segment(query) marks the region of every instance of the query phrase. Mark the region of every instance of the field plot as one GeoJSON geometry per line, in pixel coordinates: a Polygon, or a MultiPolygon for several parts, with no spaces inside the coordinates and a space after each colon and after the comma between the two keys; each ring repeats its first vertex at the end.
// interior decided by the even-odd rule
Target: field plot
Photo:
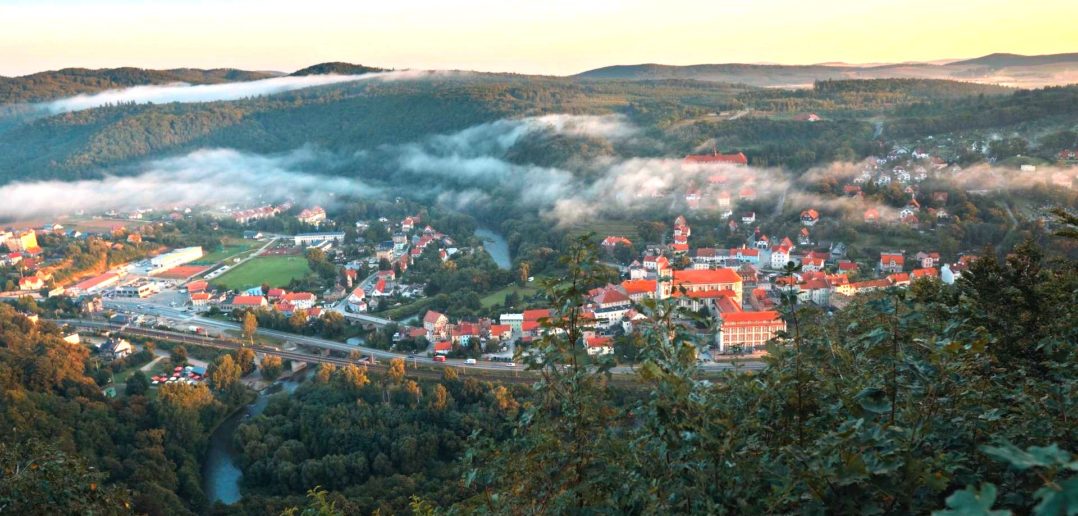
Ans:
{"type": "Polygon", "coordinates": [[[227,289],[244,289],[258,286],[266,283],[273,287],[285,286],[293,279],[302,278],[311,272],[305,257],[275,257],[260,257],[252,259],[236,267],[210,282],[214,285],[227,289]]]}
{"type": "Polygon", "coordinates": [[[213,265],[225,259],[244,252],[253,249],[262,244],[261,242],[251,240],[233,239],[225,239],[223,246],[220,250],[206,253],[203,257],[193,263],[199,265],[213,265]]]}

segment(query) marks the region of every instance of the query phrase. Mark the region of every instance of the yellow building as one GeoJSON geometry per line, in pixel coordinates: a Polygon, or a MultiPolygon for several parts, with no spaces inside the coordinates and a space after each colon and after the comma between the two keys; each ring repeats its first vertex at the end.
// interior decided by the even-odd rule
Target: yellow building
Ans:
{"type": "Polygon", "coordinates": [[[20,252],[39,247],[35,231],[31,230],[20,233],[16,233],[14,236],[7,240],[7,246],[11,252],[20,252]]]}

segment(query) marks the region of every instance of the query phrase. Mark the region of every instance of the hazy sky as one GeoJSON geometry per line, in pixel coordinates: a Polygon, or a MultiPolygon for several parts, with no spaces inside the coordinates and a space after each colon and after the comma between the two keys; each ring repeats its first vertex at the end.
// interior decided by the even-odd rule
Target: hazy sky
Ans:
{"type": "Polygon", "coordinates": [[[974,57],[992,52],[1037,53],[1078,52],[1078,0],[721,0],[380,0],[161,0],[152,2],[144,0],[0,0],[0,74],[10,76],[63,67],[222,67],[290,71],[322,61],[346,61],[393,68],[462,69],[532,73],[569,74],[604,65],[655,62],[673,64],[740,62],[812,63],[829,61],[882,62],[974,57]]]}

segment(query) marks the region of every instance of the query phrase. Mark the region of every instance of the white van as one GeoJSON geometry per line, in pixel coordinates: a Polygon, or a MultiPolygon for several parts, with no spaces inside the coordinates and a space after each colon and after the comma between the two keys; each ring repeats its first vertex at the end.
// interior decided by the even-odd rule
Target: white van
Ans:
{"type": "Polygon", "coordinates": [[[473,365],[477,363],[476,359],[472,358],[469,358],[465,360],[465,364],[469,365],[473,365]]]}

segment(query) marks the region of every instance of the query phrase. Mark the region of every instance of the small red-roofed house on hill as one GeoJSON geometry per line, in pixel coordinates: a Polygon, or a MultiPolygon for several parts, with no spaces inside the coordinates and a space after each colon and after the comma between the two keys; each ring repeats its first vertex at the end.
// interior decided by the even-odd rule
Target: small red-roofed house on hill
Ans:
{"type": "Polygon", "coordinates": [[[608,236],[602,241],[601,245],[605,250],[611,251],[615,248],[620,245],[630,247],[632,246],[632,242],[627,238],[620,236],[608,236]]]}
{"type": "Polygon", "coordinates": [[[819,220],[819,213],[814,209],[810,208],[801,212],[800,219],[802,225],[807,226],[812,226],[816,224],[819,220]]]}
{"type": "Polygon", "coordinates": [[[940,264],[941,258],[939,252],[922,252],[924,251],[916,253],[915,258],[920,264],[922,268],[930,268],[935,267],[940,264]]]}
{"type": "Polygon", "coordinates": [[[931,278],[939,278],[939,271],[934,267],[930,267],[928,268],[924,268],[914,269],[911,273],[912,279],[931,278]]]}
{"type": "Polygon", "coordinates": [[[878,209],[874,208],[870,208],[864,211],[864,221],[867,223],[875,223],[880,221],[880,215],[878,209]]]}
{"type": "Polygon", "coordinates": [[[889,253],[885,252],[881,254],[879,264],[880,272],[889,272],[894,273],[903,271],[904,265],[904,256],[900,253],[889,253]]]}

